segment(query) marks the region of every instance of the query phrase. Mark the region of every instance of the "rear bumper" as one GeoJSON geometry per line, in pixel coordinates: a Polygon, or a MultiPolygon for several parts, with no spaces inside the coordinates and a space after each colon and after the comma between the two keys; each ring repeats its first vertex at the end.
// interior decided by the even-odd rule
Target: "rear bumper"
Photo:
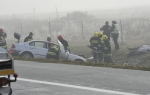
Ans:
{"type": "Polygon", "coordinates": [[[0,87],[0,94],[2,94],[9,93],[11,90],[11,88],[9,87],[0,87]]]}

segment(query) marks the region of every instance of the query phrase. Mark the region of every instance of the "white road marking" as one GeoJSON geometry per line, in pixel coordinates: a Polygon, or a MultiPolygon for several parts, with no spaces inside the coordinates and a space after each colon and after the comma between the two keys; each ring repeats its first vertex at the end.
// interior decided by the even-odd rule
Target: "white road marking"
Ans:
{"type": "Polygon", "coordinates": [[[35,80],[22,78],[17,78],[17,80],[22,81],[30,82],[35,83],[44,84],[48,85],[59,86],[63,87],[72,88],[86,90],[98,92],[108,93],[112,94],[123,95],[139,95],[141,94],[136,94],[123,92],[110,90],[95,88],[89,87],[79,86],[67,84],[59,83],[50,82],[44,81],[35,80]]]}

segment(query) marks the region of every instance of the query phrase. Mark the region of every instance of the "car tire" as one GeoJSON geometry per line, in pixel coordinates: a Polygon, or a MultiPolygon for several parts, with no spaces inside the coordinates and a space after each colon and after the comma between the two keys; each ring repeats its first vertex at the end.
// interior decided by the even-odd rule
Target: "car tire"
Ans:
{"type": "Polygon", "coordinates": [[[21,57],[26,58],[33,58],[33,55],[29,52],[23,52],[25,53],[21,54],[21,57]]]}
{"type": "Polygon", "coordinates": [[[75,59],[77,60],[73,60],[76,62],[85,62],[81,59],[75,59]]]}

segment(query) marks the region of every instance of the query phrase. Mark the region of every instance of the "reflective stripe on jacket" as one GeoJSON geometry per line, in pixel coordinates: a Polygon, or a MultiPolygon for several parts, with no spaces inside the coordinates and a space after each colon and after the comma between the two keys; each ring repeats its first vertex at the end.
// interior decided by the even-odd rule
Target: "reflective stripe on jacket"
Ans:
{"type": "Polygon", "coordinates": [[[111,57],[113,55],[111,54],[103,54],[104,57],[111,57]]]}

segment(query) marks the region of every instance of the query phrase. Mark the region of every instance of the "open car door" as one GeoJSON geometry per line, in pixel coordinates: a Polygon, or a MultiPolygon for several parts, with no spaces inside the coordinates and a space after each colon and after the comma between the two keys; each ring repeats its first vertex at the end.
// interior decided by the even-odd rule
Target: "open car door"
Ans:
{"type": "Polygon", "coordinates": [[[64,47],[62,43],[58,40],[59,41],[57,41],[60,48],[59,55],[59,59],[63,59],[68,60],[68,53],[66,52],[64,47]]]}

